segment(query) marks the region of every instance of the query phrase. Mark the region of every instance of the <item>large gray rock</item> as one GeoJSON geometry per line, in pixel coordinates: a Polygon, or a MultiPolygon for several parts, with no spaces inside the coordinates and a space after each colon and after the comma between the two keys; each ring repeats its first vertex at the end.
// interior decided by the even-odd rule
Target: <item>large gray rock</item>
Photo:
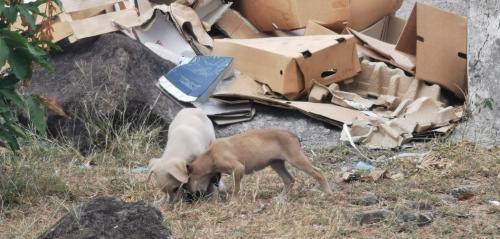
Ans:
{"type": "MultiPolygon", "coordinates": [[[[468,39],[469,49],[468,53],[469,77],[469,95],[467,104],[469,107],[470,114],[466,122],[462,123],[455,132],[454,137],[460,140],[463,139],[487,146],[497,145],[500,141],[500,94],[497,93],[500,91],[500,67],[497,62],[500,58],[500,1],[496,0],[420,0],[422,2],[439,7],[460,15],[468,17],[468,39]]],[[[403,5],[397,15],[407,19],[416,0],[405,0],[403,5]]]]}
{"type": "Polygon", "coordinates": [[[130,203],[126,203],[120,200],[113,198],[98,198],[65,215],[53,226],[46,231],[39,239],[84,239],[103,238],[126,239],[149,238],[159,238],[166,239],[171,238],[171,232],[162,224],[163,218],[161,212],[157,209],[142,202],[130,203]]]}

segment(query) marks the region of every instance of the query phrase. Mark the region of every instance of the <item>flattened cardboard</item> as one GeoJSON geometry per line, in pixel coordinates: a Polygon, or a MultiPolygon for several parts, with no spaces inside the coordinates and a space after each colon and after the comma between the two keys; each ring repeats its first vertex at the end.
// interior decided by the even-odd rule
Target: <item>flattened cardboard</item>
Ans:
{"type": "Polygon", "coordinates": [[[372,25],[380,20],[386,16],[394,14],[397,10],[401,7],[403,0],[350,0],[350,18],[348,23],[349,27],[357,31],[361,31],[372,25]]]}
{"type": "Polygon", "coordinates": [[[421,97],[405,107],[404,114],[396,119],[390,120],[382,118],[371,118],[367,120],[360,120],[356,121],[349,127],[344,127],[341,138],[342,141],[347,141],[351,138],[354,142],[366,144],[369,148],[378,149],[392,149],[400,146],[405,142],[413,138],[413,135],[423,135],[423,132],[429,132],[429,130],[435,129],[435,133],[451,130],[454,127],[448,127],[458,121],[462,116],[462,111],[461,107],[449,107],[443,108],[435,101],[427,97],[421,97]]]}
{"type": "Polygon", "coordinates": [[[262,32],[277,30],[291,30],[305,27],[309,20],[315,20],[325,25],[329,25],[348,20],[350,15],[349,0],[271,0],[241,0],[237,2],[238,4],[238,10],[258,28],[262,32]]]}
{"type": "Polygon", "coordinates": [[[76,39],[80,39],[94,36],[116,31],[121,30],[112,23],[115,21],[121,25],[129,28],[141,25],[137,14],[134,9],[127,9],[121,11],[113,12],[89,18],[78,20],[71,21],[70,24],[76,38],[76,39]]]}
{"type": "Polygon", "coordinates": [[[76,12],[85,10],[99,7],[107,5],[110,5],[124,1],[122,0],[61,0],[65,12],[68,13],[76,12]]]}
{"type": "Polygon", "coordinates": [[[222,32],[227,36],[234,39],[244,39],[259,38],[266,37],[266,35],[260,32],[246,19],[238,12],[229,8],[222,17],[217,23],[217,25],[222,32]]]}
{"type": "Polygon", "coordinates": [[[366,35],[362,33],[356,31],[352,29],[348,29],[350,33],[354,35],[357,39],[361,41],[364,47],[368,50],[367,55],[377,60],[383,61],[390,64],[398,67],[410,73],[415,73],[415,64],[416,60],[414,55],[407,54],[399,51],[395,49],[395,45],[390,44],[366,35]]]}
{"type": "Polygon", "coordinates": [[[356,76],[353,81],[339,83],[340,89],[344,91],[355,93],[367,98],[379,97],[384,95],[396,97],[398,99],[396,103],[397,104],[406,99],[411,100],[415,100],[422,97],[428,97],[438,102],[445,102],[441,97],[441,88],[436,84],[427,84],[412,77],[406,76],[404,72],[400,69],[393,69],[382,62],[371,62],[367,60],[363,60],[361,64],[362,68],[361,73],[356,76]]]}
{"type": "Polygon", "coordinates": [[[275,107],[297,110],[311,117],[328,123],[340,127],[345,123],[349,123],[359,119],[368,119],[362,112],[330,104],[315,103],[295,101],[289,101],[272,98],[263,94],[262,86],[250,77],[242,74],[234,77],[234,78],[230,83],[227,88],[214,94],[213,97],[218,98],[232,98],[241,99],[241,98],[253,100],[259,103],[275,107]]]}
{"type": "Polygon", "coordinates": [[[360,65],[355,48],[355,42],[352,36],[340,35],[336,36],[318,36],[282,37],[251,39],[227,39],[215,40],[213,55],[230,56],[235,59],[235,68],[261,82],[266,84],[274,91],[289,99],[295,99],[299,97],[306,91],[310,90],[314,81],[326,85],[354,77],[360,70],[360,65]]]}
{"type": "Polygon", "coordinates": [[[417,3],[400,40],[395,48],[410,54],[416,53],[417,59],[416,65],[417,69],[416,74],[417,79],[439,84],[451,91],[459,98],[464,99],[468,91],[467,76],[467,18],[453,14],[425,4],[417,3]]]}

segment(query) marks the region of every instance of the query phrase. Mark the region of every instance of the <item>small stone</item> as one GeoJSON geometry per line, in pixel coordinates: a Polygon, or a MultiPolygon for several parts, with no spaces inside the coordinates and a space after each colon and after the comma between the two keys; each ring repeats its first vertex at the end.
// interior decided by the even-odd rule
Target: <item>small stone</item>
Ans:
{"type": "Polygon", "coordinates": [[[397,173],[395,174],[394,174],[388,177],[389,179],[396,180],[401,180],[405,178],[404,174],[402,173],[397,173]]]}
{"type": "Polygon", "coordinates": [[[371,181],[376,182],[386,177],[387,171],[385,170],[373,170],[373,171],[368,174],[368,175],[371,180],[371,181]]]}
{"type": "Polygon", "coordinates": [[[398,216],[398,221],[400,221],[402,223],[415,223],[419,226],[423,226],[431,224],[433,221],[433,220],[432,216],[420,213],[410,212],[406,212],[401,214],[398,216]]]}
{"type": "Polygon", "coordinates": [[[394,214],[390,211],[385,209],[380,209],[382,210],[373,210],[355,214],[352,219],[353,222],[358,225],[371,224],[383,221],[387,219],[394,214]]]}
{"type": "Polygon", "coordinates": [[[360,175],[358,173],[350,172],[346,172],[342,174],[342,181],[346,182],[350,182],[359,180],[360,179],[360,175]]]}
{"type": "Polygon", "coordinates": [[[380,201],[379,197],[372,193],[364,193],[361,197],[353,201],[353,204],[364,206],[368,206],[378,204],[380,201]]]}
{"type": "Polygon", "coordinates": [[[472,186],[460,186],[455,188],[454,187],[451,191],[451,194],[452,196],[460,201],[466,200],[470,199],[476,195],[474,194],[475,188],[472,186]]]}

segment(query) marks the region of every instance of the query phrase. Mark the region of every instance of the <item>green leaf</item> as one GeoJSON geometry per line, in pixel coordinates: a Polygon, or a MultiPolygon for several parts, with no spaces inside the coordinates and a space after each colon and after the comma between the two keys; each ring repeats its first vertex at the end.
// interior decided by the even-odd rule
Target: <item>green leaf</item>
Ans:
{"type": "Polygon", "coordinates": [[[12,101],[16,106],[20,108],[24,108],[25,107],[25,103],[23,99],[18,93],[15,89],[0,89],[0,94],[4,95],[4,96],[12,101]]]}
{"type": "Polygon", "coordinates": [[[7,44],[11,49],[21,47],[27,47],[28,43],[28,40],[17,32],[8,30],[9,29],[0,29],[0,35],[2,35],[7,44]]]}
{"type": "Polygon", "coordinates": [[[35,18],[24,6],[18,6],[19,12],[22,17],[30,26],[33,30],[36,27],[35,18]]]}
{"type": "Polygon", "coordinates": [[[14,135],[14,136],[23,138],[27,138],[27,135],[26,135],[24,130],[14,123],[10,122],[6,122],[8,123],[4,124],[9,131],[10,132],[14,135]]]}
{"type": "Polygon", "coordinates": [[[16,138],[7,128],[2,126],[1,128],[0,126],[0,138],[8,143],[10,148],[15,151],[18,150],[19,150],[20,147],[18,142],[16,138]]]}
{"type": "Polygon", "coordinates": [[[9,74],[1,80],[0,81],[0,89],[15,89],[16,85],[20,80],[13,75],[14,74],[9,74]]]}
{"type": "Polygon", "coordinates": [[[27,50],[21,48],[17,48],[19,49],[16,49],[10,54],[9,59],[9,63],[16,77],[22,80],[25,80],[30,78],[32,69],[31,68],[31,57],[23,52],[27,50]]]}
{"type": "Polygon", "coordinates": [[[45,135],[47,127],[45,119],[45,115],[43,110],[39,101],[36,97],[32,96],[28,96],[26,100],[29,111],[29,116],[31,121],[35,127],[36,129],[40,134],[45,135]]]}
{"type": "Polygon", "coordinates": [[[0,68],[4,66],[6,62],[9,55],[10,51],[8,47],[6,42],[5,42],[3,38],[0,38],[0,68]]]}
{"type": "Polygon", "coordinates": [[[8,7],[4,8],[3,13],[4,11],[4,16],[6,17],[8,21],[12,23],[16,21],[18,11],[16,6],[10,6],[12,7],[8,7]]]}
{"type": "Polygon", "coordinates": [[[4,0],[0,0],[0,14],[1,16],[5,8],[5,1],[4,0]]]}

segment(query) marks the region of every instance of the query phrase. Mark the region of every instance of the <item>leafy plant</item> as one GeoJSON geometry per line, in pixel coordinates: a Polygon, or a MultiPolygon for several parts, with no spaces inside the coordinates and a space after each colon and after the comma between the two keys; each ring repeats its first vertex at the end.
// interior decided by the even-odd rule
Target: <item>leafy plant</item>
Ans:
{"type": "Polygon", "coordinates": [[[27,138],[25,129],[19,125],[16,115],[20,111],[29,116],[30,121],[38,133],[45,134],[46,130],[46,123],[43,109],[44,97],[30,95],[26,96],[18,92],[29,85],[34,67],[39,65],[52,72],[52,69],[48,62],[48,56],[47,52],[49,48],[58,48],[51,41],[51,18],[57,9],[56,5],[61,7],[60,0],[37,0],[27,3],[21,0],[0,0],[0,140],[7,142],[12,150],[19,150],[19,139],[27,138]]]}

